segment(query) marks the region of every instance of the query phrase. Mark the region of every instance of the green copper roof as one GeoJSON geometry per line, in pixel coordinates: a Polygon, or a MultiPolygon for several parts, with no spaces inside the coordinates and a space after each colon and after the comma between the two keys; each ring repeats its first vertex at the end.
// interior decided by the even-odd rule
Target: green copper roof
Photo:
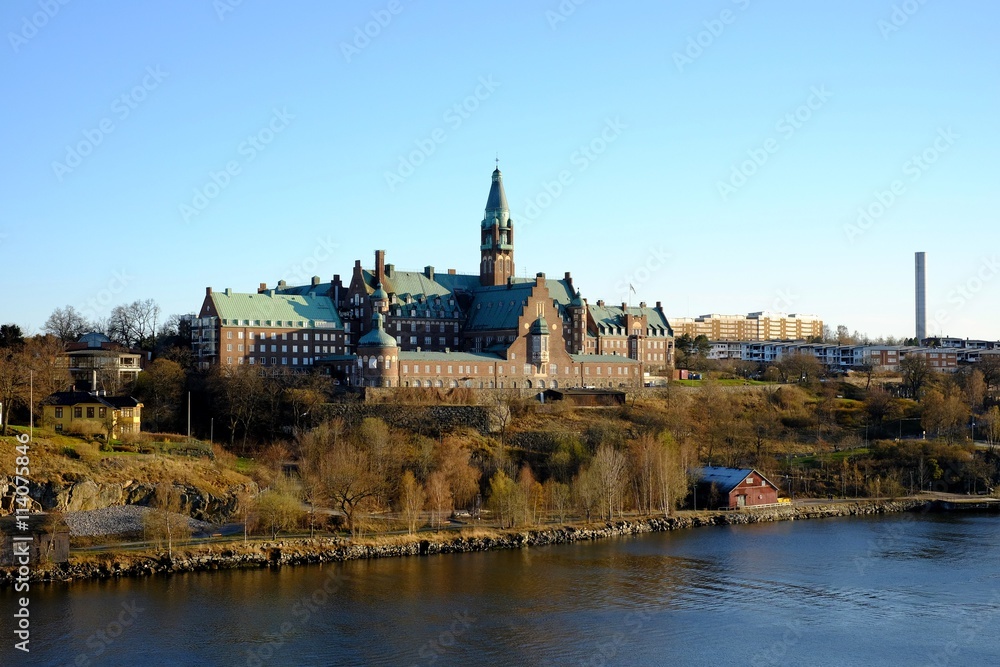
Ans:
{"type": "Polygon", "coordinates": [[[591,315],[602,333],[616,335],[620,327],[624,336],[625,318],[626,313],[637,316],[646,315],[650,335],[663,336],[672,336],[673,332],[661,308],[639,307],[626,307],[590,304],[588,308],[591,315]]]}
{"type": "Polygon", "coordinates": [[[535,335],[549,335],[550,333],[548,325],[545,319],[540,315],[532,324],[529,330],[529,333],[535,335]]]}
{"type": "Polygon", "coordinates": [[[486,206],[486,210],[492,212],[506,211],[510,212],[503,186],[502,175],[498,167],[492,174],[491,186],[486,206]]]}
{"type": "Polygon", "coordinates": [[[212,299],[218,317],[230,325],[307,327],[318,326],[337,328],[343,328],[342,321],[328,296],[263,293],[237,293],[227,290],[222,292],[212,292],[212,299]]]}
{"type": "Polygon", "coordinates": [[[358,343],[358,347],[397,347],[396,339],[384,330],[384,319],[381,313],[376,312],[372,318],[373,328],[361,337],[358,343]]]}

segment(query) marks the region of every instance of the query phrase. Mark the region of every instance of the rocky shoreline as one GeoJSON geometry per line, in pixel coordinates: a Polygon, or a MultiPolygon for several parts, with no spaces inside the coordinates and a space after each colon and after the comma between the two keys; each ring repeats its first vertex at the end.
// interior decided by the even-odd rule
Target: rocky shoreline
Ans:
{"type": "MultiPolygon", "coordinates": [[[[996,504],[976,503],[965,506],[948,505],[935,501],[908,499],[832,503],[812,506],[776,507],[741,511],[688,513],[672,517],[613,521],[597,525],[571,526],[524,530],[501,530],[473,529],[473,535],[438,533],[425,539],[418,535],[395,538],[373,538],[372,543],[358,542],[341,538],[292,539],[245,544],[239,543],[178,548],[172,561],[164,554],[149,555],[120,552],[71,560],[67,565],[31,566],[30,582],[61,582],[241,568],[278,568],[283,566],[378,558],[473,552],[560,544],[698,527],[883,514],[891,513],[999,509],[996,504]]],[[[0,588],[12,585],[16,576],[14,568],[4,568],[0,573],[0,588]]]]}

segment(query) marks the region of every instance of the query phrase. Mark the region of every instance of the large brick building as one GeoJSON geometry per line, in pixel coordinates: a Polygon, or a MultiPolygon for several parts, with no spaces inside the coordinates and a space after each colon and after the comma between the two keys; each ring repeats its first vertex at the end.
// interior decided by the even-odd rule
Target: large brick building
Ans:
{"type": "Polygon", "coordinates": [[[450,386],[531,388],[632,386],[641,383],[646,372],[666,371],[673,363],[673,333],[661,306],[589,304],[575,287],[570,273],[553,280],[540,273],[533,278],[516,278],[514,258],[514,229],[499,168],[493,174],[480,233],[479,275],[438,272],[430,265],[422,271],[401,271],[386,262],[386,251],[376,249],[371,269],[356,261],[347,287],[336,274],[328,285],[316,278],[307,286],[289,286],[282,281],[271,291],[262,283],[257,295],[208,292],[193,331],[195,348],[204,365],[254,363],[272,366],[320,366],[341,382],[353,385],[404,387],[450,386]],[[264,356],[232,345],[260,345],[260,335],[267,337],[267,347],[280,334],[281,354],[269,350],[264,356]],[[296,354],[286,350],[301,335],[296,354]]]}

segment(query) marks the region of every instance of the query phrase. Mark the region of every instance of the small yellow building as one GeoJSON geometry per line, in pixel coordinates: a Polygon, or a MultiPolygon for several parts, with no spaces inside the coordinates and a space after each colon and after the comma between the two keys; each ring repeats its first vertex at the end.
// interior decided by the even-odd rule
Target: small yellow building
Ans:
{"type": "Polygon", "coordinates": [[[125,434],[140,432],[142,403],[130,396],[104,396],[93,393],[74,391],[52,393],[42,403],[43,412],[42,416],[43,424],[61,432],[89,435],[103,434],[118,438],[125,434]]]}

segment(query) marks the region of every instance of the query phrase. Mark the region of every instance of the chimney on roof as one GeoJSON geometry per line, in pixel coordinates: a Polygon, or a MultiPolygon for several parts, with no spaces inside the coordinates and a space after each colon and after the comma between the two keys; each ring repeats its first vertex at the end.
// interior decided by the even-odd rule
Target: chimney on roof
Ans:
{"type": "Polygon", "coordinates": [[[432,266],[425,266],[424,271],[424,275],[428,278],[432,280],[434,279],[434,267],[432,266]]]}
{"type": "Polygon", "coordinates": [[[394,265],[392,264],[386,264],[385,267],[385,275],[390,278],[393,276],[394,270],[394,265]]]}
{"type": "Polygon", "coordinates": [[[380,282],[385,273],[385,250],[375,250],[375,268],[374,270],[376,282],[380,282]]]}
{"type": "Polygon", "coordinates": [[[311,285],[313,286],[317,286],[321,283],[321,278],[318,276],[313,276],[311,280],[311,285]]]}
{"type": "Polygon", "coordinates": [[[597,302],[597,306],[602,308],[606,305],[605,304],[604,300],[598,300],[597,302]]]}
{"type": "Polygon", "coordinates": [[[627,303],[623,302],[622,301],[621,308],[623,311],[624,313],[627,309],[627,303]]]}
{"type": "Polygon", "coordinates": [[[232,289],[227,287],[228,288],[225,288],[224,292],[226,296],[231,296],[232,294],[232,289]]]}
{"type": "Polygon", "coordinates": [[[266,283],[262,282],[260,284],[259,282],[258,295],[267,291],[267,287],[266,283]]]}
{"type": "Polygon", "coordinates": [[[571,272],[567,271],[564,274],[564,279],[568,286],[571,288],[573,287],[573,280],[571,274],[571,272]]]}
{"type": "Polygon", "coordinates": [[[447,275],[456,275],[456,269],[448,269],[447,273],[449,274],[447,275]]]}
{"type": "Polygon", "coordinates": [[[645,309],[647,306],[646,302],[642,301],[641,301],[639,305],[639,306],[641,309],[645,309]]]}
{"type": "Polygon", "coordinates": [[[213,293],[212,287],[206,287],[206,296],[211,296],[213,293]]]}
{"type": "Polygon", "coordinates": [[[659,301],[657,301],[656,304],[656,309],[661,309],[662,307],[662,303],[659,301]]]}
{"type": "Polygon", "coordinates": [[[286,288],[287,284],[285,280],[279,280],[277,286],[277,290],[282,290],[286,288]]]}
{"type": "Polygon", "coordinates": [[[96,394],[98,390],[97,381],[97,374],[96,369],[92,370],[91,389],[92,394],[96,394]]]}

